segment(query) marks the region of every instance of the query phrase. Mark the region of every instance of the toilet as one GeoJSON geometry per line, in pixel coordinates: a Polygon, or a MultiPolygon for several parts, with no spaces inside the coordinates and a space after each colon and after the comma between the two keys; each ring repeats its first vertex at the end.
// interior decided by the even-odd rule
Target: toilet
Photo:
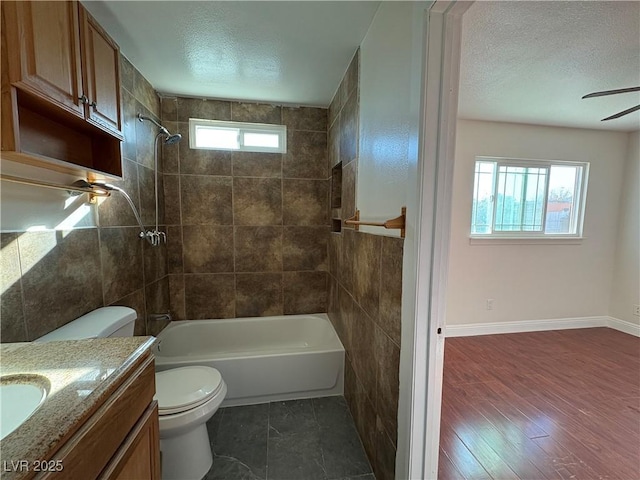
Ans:
{"type": "MultiPolygon", "coordinates": [[[[203,366],[188,366],[157,372],[155,376],[156,382],[156,394],[154,398],[158,401],[159,414],[160,446],[162,458],[162,480],[201,480],[209,470],[213,461],[206,423],[215,413],[226,396],[227,387],[220,373],[214,368],[203,366]]],[[[133,336],[135,321],[137,317],[136,311],[128,307],[114,306],[99,308],[35,340],[37,342],[83,339],[101,337],[126,337],[133,336]]]]}
{"type": "Polygon", "coordinates": [[[218,370],[205,366],[189,366],[156,372],[156,400],[158,400],[159,410],[160,446],[162,454],[162,480],[201,480],[211,467],[213,460],[206,423],[218,409],[227,394],[227,387],[218,370]]]}

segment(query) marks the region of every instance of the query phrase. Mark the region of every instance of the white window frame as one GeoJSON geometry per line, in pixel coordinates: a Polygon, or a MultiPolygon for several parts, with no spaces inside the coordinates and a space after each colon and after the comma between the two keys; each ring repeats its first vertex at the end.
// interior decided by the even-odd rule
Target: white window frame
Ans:
{"type": "Polygon", "coordinates": [[[468,237],[472,239],[500,239],[504,240],[533,239],[582,239],[589,170],[590,162],[583,162],[552,160],[526,159],[498,157],[476,156],[473,164],[474,168],[473,180],[474,184],[471,189],[472,195],[471,217],[469,223],[470,232],[473,223],[473,195],[475,183],[476,162],[491,162],[496,164],[493,189],[494,195],[493,206],[494,210],[491,221],[492,233],[470,233],[468,237]],[[495,210],[496,204],[495,199],[496,185],[500,166],[529,167],[535,168],[544,167],[549,168],[545,188],[545,201],[543,207],[543,230],[546,219],[546,213],[548,202],[548,189],[550,178],[550,171],[552,166],[570,166],[582,168],[580,177],[576,184],[577,193],[576,198],[576,210],[572,224],[575,228],[575,233],[550,233],[530,231],[495,231],[495,210]]]}
{"type": "Polygon", "coordinates": [[[189,145],[191,149],[218,150],[252,152],[279,153],[287,153],[287,131],[285,125],[225,121],[191,118],[189,120],[189,145]],[[196,128],[200,126],[230,129],[234,129],[238,131],[238,142],[239,148],[203,147],[196,145],[196,128]],[[244,133],[269,133],[278,135],[279,141],[279,148],[248,146],[244,145],[244,133]]]}

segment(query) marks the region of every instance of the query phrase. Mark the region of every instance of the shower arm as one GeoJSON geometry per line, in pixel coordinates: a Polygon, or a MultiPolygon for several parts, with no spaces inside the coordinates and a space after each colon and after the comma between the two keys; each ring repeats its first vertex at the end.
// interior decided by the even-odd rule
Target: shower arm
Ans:
{"type": "Polygon", "coordinates": [[[171,135],[167,129],[167,128],[162,125],[151,117],[145,116],[139,113],[138,115],[138,119],[141,123],[145,120],[152,122],[155,125],[161,130],[161,132],[167,136],[171,135]]]}

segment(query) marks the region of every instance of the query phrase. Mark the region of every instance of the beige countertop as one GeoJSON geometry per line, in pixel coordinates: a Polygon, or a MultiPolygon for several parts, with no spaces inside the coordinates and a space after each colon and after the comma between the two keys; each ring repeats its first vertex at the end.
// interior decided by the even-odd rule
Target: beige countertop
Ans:
{"type": "Polygon", "coordinates": [[[110,395],[151,347],[155,341],[154,337],[124,337],[120,338],[103,338],[57,342],[0,344],[0,376],[19,375],[40,375],[48,380],[48,395],[40,407],[20,426],[0,441],[0,478],[9,480],[32,476],[37,462],[47,458],[63,444],[110,395]]]}

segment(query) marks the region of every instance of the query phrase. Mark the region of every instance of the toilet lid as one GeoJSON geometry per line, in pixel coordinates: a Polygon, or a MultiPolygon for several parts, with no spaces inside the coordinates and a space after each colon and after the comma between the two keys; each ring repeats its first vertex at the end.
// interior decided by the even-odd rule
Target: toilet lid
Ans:
{"type": "Polygon", "coordinates": [[[216,369],[204,366],[187,366],[155,373],[156,383],[156,394],[154,398],[158,401],[159,414],[164,415],[182,412],[198,406],[208,400],[217,393],[223,383],[221,375],[216,369]]]}

